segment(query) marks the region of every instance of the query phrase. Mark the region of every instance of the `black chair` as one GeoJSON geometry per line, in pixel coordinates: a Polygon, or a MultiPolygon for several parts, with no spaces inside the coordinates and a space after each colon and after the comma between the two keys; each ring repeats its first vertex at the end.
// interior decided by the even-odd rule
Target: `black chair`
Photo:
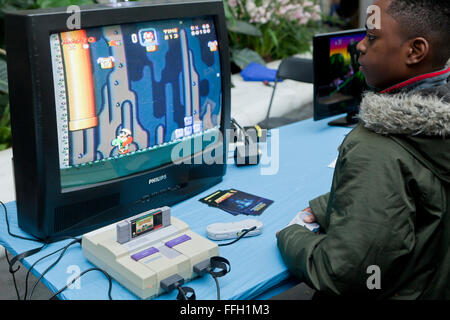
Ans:
{"type": "MultiPolygon", "coordinates": [[[[288,57],[281,62],[277,71],[276,78],[273,86],[273,90],[265,120],[258,124],[260,127],[268,129],[270,128],[270,124],[275,122],[280,123],[286,123],[286,119],[280,118],[269,118],[273,100],[277,86],[278,81],[281,79],[288,79],[303,82],[309,83],[313,83],[313,61],[309,59],[294,57],[288,57]]],[[[277,125],[271,126],[276,127],[277,125]]]]}

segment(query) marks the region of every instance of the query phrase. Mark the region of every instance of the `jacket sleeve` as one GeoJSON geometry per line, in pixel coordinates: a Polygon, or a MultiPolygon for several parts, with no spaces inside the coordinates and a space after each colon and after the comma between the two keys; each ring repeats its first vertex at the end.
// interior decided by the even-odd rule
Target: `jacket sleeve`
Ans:
{"type": "MultiPolygon", "coordinates": [[[[360,292],[369,293],[367,284],[371,275],[369,266],[376,266],[380,269],[382,286],[398,276],[402,270],[402,259],[413,250],[415,241],[414,225],[411,219],[415,211],[415,204],[408,192],[407,184],[402,176],[403,166],[400,160],[387,156],[387,152],[377,152],[377,147],[368,143],[347,145],[341,151],[336,167],[328,203],[330,213],[327,234],[316,234],[298,225],[292,225],[282,230],[278,236],[278,247],[282,257],[290,271],[299,278],[318,290],[334,294],[342,294],[360,292]]],[[[319,219],[323,223],[325,197],[313,202],[313,209],[317,210],[319,219]]]]}
{"type": "Polygon", "coordinates": [[[330,193],[327,193],[314,199],[309,202],[309,205],[313,213],[316,218],[317,223],[320,225],[323,230],[327,230],[328,229],[328,225],[326,221],[326,216],[327,206],[329,198],[330,193]]]}

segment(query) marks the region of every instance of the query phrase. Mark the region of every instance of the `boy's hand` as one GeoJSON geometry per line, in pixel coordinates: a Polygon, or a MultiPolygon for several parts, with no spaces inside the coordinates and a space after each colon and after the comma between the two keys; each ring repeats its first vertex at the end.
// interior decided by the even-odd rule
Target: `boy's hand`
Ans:
{"type": "Polygon", "coordinates": [[[316,218],[313,213],[311,208],[309,207],[301,211],[306,211],[311,213],[312,214],[307,216],[302,220],[307,223],[311,223],[316,222],[316,218]]]}
{"type": "MultiPolygon", "coordinates": [[[[311,208],[309,207],[306,208],[300,211],[301,212],[306,211],[311,213],[312,214],[307,216],[302,220],[307,223],[311,223],[316,222],[316,218],[313,213],[311,208]]],[[[280,231],[278,231],[276,232],[276,236],[277,238],[280,231]]]]}

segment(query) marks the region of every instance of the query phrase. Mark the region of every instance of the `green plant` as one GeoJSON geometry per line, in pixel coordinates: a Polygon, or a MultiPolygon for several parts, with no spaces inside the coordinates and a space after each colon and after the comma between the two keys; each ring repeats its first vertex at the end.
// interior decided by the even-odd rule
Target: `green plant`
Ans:
{"type": "Polygon", "coordinates": [[[9,101],[8,92],[7,72],[6,67],[5,54],[4,50],[0,50],[0,151],[6,149],[10,147],[12,143],[10,123],[9,101]]]}
{"type": "Polygon", "coordinates": [[[281,59],[299,53],[311,51],[311,41],[315,32],[320,29],[322,16],[320,8],[316,1],[298,0],[225,0],[224,4],[229,32],[230,44],[232,55],[232,61],[242,68],[249,60],[263,63],[270,60],[281,59]]]}
{"type": "Polygon", "coordinates": [[[0,151],[1,151],[10,147],[11,147],[12,143],[11,131],[9,115],[9,103],[7,103],[4,110],[2,117],[0,121],[0,151]]]}

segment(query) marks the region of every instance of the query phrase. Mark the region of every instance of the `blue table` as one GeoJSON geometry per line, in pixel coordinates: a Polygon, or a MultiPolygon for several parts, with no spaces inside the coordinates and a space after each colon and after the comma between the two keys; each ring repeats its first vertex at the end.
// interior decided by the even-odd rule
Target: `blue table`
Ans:
{"type": "MultiPolygon", "coordinates": [[[[222,182],[209,190],[172,207],[172,215],[186,222],[194,232],[206,237],[206,225],[217,222],[228,222],[246,219],[245,215],[234,216],[216,208],[209,207],[198,200],[216,190],[233,188],[270,199],[275,201],[261,216],[257,217],[264,225],[264,232],[256,237],[244,238],[230,246],[220,247],[220,254],[231,262],[231,272],[219,280],[221,291],[221,299],[266,299],[287,289],[295,284],[282,260],[278,250],[275,236],[276,232],[284,228],[298,212],[308,206],[308,200],[329,191],[334,170],[327,167],[338,155],[337,148],[350,129],[327,126],[329,120],[316,122],[305,120],[272,131],[267,148],[273,151],[270,162],[263,158],[264,163],[258,166],[240,167],[230,164],[222,182]],[[275,143],[278,138],[279,144],[275,143]]],[[[82,271],[94,267],[82,254],[81,246],[77,244],[70,247],[59,263],[45,275],[42,281],[53,293],[66,285],[68,280],[77,270],[82,271]]],[[[80,279],[80,289],[68,289],[59,295],[59,299],[107,299],[108,281],[102,273],[93,271],[86,274],[80,279]]],[[[38,243],[14,238],[8,235],[3,212],[0,218],[0,243],[12,254],[17,254],[39,246],[38,243]]],[[[196,291],[197,299],[216,299],[216,289],[214,281],[210,275],[193,280],[187,284],[196,291]]],[[[28,268],[39,258],[66,245],[68,240],[52,244],[37,254],[24,259],[22,263],[28,268]]],[[[11,232],[27,236],[17,226],[16,202],[9,202],[7,206],[11,232]]],[[[112,295],[113,299],[138,299],[134,295],[118,283],[113,280],[112,295]]],[[[37,278],[56,259],[56,255],[38,263],[31,271],[37,278]]],[[[174,300],[177,294],[176,290],[156,298],[174,300]]]]}

